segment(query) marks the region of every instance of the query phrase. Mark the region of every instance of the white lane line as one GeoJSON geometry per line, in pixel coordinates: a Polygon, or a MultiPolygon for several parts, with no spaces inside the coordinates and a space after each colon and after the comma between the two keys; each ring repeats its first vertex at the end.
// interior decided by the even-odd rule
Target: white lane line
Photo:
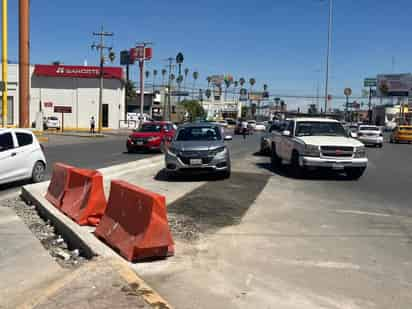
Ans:
{"type": "Polygon", "coordinates": [[[293,266],[312,267],[324,268],[335,269],[346,269],[359,270],[361,267],[358,265],[350,263],[346,263],[330,261],[326,261],[296,260],[275,259],[274,261],[279,263],[293,265],[293,266]]]}
{"type": "Polygon", "coordinates": [[[371,212],[362,211],[350,210],[337,210],[334,212],[341,213],[353,214],[362,215],[376,216],[385,217],[392,217],[392,215],[390,214],[381,213],[371,212]]]}

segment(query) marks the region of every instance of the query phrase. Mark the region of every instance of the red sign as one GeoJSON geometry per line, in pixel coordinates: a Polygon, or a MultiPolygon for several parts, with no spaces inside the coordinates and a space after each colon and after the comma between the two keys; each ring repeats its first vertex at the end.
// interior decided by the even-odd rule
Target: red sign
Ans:
{"type": "MultiPolygon", "coordinates": [[[[35,65],[34,71],[34,75],[38,76],[51,77],[76,78],[100,78],[100,67],[88,66],[78,66],[56,65],[35,65]]],[[[104,67],[103,71],[103,75],[105,79],[114,79],[123,80],[123,72],[122,68],[118,67],[104,67]]]]}
{"type": "Polygon", "coordinates": [[[134,63],[137,59],[138,61],[147,60],[151,60],[153,56],[153,52],[152,48],[146,47],[146,48],[142,46],[137,46],[136,48],[132,48],[130,51],[130,60],[134,63]]]}
{"type": "Polygon", "coordinates": [[[49,108],[53,107],[53,102],[44,102],[44,106],[45,108],[49,108]]]}
{"type": "Polygon", "coordinates": [[[57,113],[72,113],[72,107],[70,106],[55,106],[54,108],[54,112],[57,113]]]}

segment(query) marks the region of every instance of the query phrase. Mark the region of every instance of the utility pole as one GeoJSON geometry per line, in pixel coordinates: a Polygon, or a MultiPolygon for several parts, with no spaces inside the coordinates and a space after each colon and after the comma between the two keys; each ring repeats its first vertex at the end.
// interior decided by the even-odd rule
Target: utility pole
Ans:
{"type": "Polygon", "coordinates": [[[369,87],[369,94],[368,111],[368,124],[371,124],[372,122],[372,87],[369,87]]]}
{"type": "Polygon", "coordinates": [[[29,38],[30,34],[29,19],[30,13],[29,0],[20,0],[19,3],[19,126],[25,128],[29,127],[29,108],[30,86],[30,67],[29,69],[30,61],[30,40],[29,38]]]}
{"type": "Polygon", "coordinates": [[[332,31],[333,11],[333,0],[329,0],[329,13],[328,34],[328,41],[327,48],[326,63],[326,67],[325,88],[325,96],[324,111],[325,115],[327,113],[328,97],[329,93],[328,89],[329,85],[329,62],[330,54],[332,39],[332,31]]]}
{"type": "Polygon", "coordinates": [[[7,55],[8,49],[8,19],[7,21],[8,13],[8,5],[7,0],[2,0],[2,80],[4,83],[4,89],[2,93],[2,121],[3,127],[7,127],[7,116],[8,90],[7,86],[8,78],[8,53],[7,55]]]}
{"type": "Polygon", "coordinates": [[[97,50],[100,54],[100,67],[99,96],[99,100],[98,123],[98,133],[102,133],[103,103],[103,97],[104,77],[104,65],[105,61],[104,50],[109,50],[109,58],[113,63],[115,57],[112,48],[104,45],[104,37],[111,37],[115,34],[111,32],[106,32],[103,30],[103,26],[101,26],[101,32],[93,32],[93,36],[99,37],[99,43],[97,44],[93,43],[91,47],[97,50]]]}
{"type": "Polygon", "coordinates": [[[164,118],[166,119],[164,120],[171,120],[171,78],[173,62],[174,58],[170,57],[167,59],[168,63],[169,74],[168,81],[168,91],[167,108],[167,112],[166,114],[166,109],[164,114],[168,116],[164,118]]]}

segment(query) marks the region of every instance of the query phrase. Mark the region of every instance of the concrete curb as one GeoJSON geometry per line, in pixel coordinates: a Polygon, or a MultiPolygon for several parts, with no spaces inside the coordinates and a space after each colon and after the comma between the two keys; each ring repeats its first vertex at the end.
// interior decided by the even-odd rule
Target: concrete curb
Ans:
{"type": "MultiPolygon", "coordinates": [[[[41,216],[49,220],[56,229],[66,240],[71,245],[81,250],[84,255],[89,258],[97,256],[111,259],[111,263],[119,269],[126,281],[138,287],[143,297],[148,304],[155,308],[173,308],[161,296],[147,285],[128,265],[117,253],[107,246],[92,234],[95,228],[79,226],[56,208],[44,197],[50,182],[44,182],[37,184],[29,185],[22,187],[21,194],[22,199],[29,203],[33,203],[41,216]]],[[[152,158],[145,159],[101,169],[100,170],[106,179],[115,177],[135,170],[144,169],[152,166],[161,164],[163,156],[159,155],[152,158]]]]}

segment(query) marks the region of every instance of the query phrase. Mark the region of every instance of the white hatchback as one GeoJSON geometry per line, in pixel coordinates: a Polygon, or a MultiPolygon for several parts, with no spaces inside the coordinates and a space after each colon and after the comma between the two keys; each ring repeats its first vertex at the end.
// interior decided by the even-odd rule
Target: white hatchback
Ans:
{"type": "Polygon", "coordinates": [[[357,134],[358,141],[359,140],[366,145],[371,145],[379,147],[383,147],[383,134],[380,128],[376,126],[372,125],[360,125],[357,134]]]}
{"type": "Polygon", "coordinates": [[[29,179],[35,183],[43,181],[45,175],[46,165],[46,160],[41,146],[36,137],[31,131],[22,129],[0,129],[0,184],[8,183],[16,181],[29,179]]]}

